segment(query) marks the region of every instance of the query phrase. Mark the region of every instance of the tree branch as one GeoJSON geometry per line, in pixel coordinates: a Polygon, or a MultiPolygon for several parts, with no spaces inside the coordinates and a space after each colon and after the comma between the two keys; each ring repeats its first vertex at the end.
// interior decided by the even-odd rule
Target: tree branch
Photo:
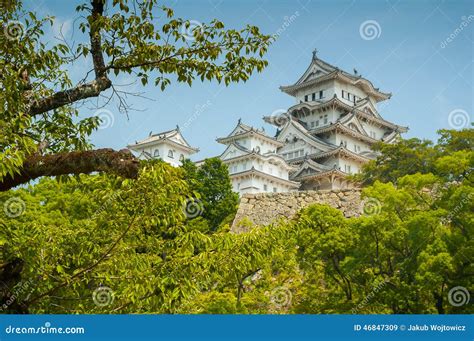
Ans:
{"type": "Polygon", "coordinates": [[[104,0],[91,0],[92,8],[91,14],[88,18],[90,29],[91,52],[95,75],[95,80],[63,91],[59,91],[48,97],[35,101],[30,105],[29,114],[33,116],[52,110],[59,108],[65,105],[74,103],[78,101],[92,97],[97,97],[102,92],[111,87],[112,83],[107,76],[101,43],[100,24],[99,19],[102,17],[104,8],[104,0]]]}
{"type": "Polygon", "coordinates": [[[34,101],[31,105],[28,113],[32,116],[38,115],[61,107],[68,104],[71,104],[80,100],[99,96],[100,93],[111,87],[112,83],[107,77],[104,76],[94,80],[85,84],[79,85],[73,88],[55,93],[49,97],[34,101]]]}
{"type": "Polygon", "coordinates": [[[137,178],[139,166],[139,161],[126,149],[118,151],[119,152],[109,148],[87,151],[79,151],[67,152],[44,156],[37,154],[33,155],[24,162],[19,174],[8,175],[1,180],[0,185],[0,191],[5,191],[24,183],[42,176],[55,176],[69,174],[91,173],[95,171],[113,173],[128,178],[137,178]]]}

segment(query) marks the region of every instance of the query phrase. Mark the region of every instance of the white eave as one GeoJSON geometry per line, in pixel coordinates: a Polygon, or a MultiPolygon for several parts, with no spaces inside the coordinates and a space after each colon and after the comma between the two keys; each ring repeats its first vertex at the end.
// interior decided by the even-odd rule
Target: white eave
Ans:
{"type": "Polygon", "coordinates": [[[250,136],[252,137],[254,136],[264,140],[273,145],[276,147],[280,147],[283,146],[283,143],[259,131],[252,129],[251,130],[238,134],[233,135],[229,135],[229,136],[216,139],[217,142],[222,144],[226,144],[234,142],[241,139],[242,138],[250,136]]]}
{"type": "Polygon", "coordinates": [[[288,109],[288,113],[298,110],[302,108],[306,108],[310,110],[318,110],[323,109],[327,107],[337,106],[355,114],[368,120],[379,124],[386,127],[397,131],[403,133],[408,131],[408,127],[401,126],[390,122],[380,117],[378,117],[357,108],[349,105],[343,102],[336,96],[331,99],[323,103],[318,103],[314,104],[309,102],[299,103],[293,106],[288,109]]]}
{"type": "Polygon", "coordinates": [[[331,131],[339,131],[344,134],[344,135],[353,137],[353,138],[365,141],[365,142],[373,144],[374,143],[379,142],[379,140],[373,138],[365,134],[363,134],[348,127],[339,122],[338,122],[322,127],[311,130],[310,131],[311,133],[316,135],[324,133],[331,131]]]}
{"type": "Polygon", "coordinates": [[[191,153],[196,153],[200,149],[192,147],[186,140],[181,133],[179,127],[175,129],[156,134],[152,134],[146,138],[133,144],[128,145],[127,148],[132,150],[136,150],[141,147],[145,147],[154,146],[166,143],[171,145],[177,148],[180,148],[191,153]],[[171,139],[176,136],[178,136],[178,140],[182,140],[183,143],[171,139]]]}
{"type": "Polygon", "coordinates": [[[285,169],[290,171],[295,169],[295,167],[287,163],[284,158],[280,155],[273,153],[261,154],[254,151],[249,151],[242,147],[235,144],[231,144],[219,157],[225,163],[244,160],[249,159],[257,159],[270,162],[270,163],[284,168],[285,169]],[[222,159],[222,157],[230,147],[234,146],[245,153],[245,154],[226,159],[222,159]]]}
{"type": "Polygon", "coordinates": [[[349,174],[337,169],[333,169],[323,172],[305,175],[296,178],[294,178],[299,180],[297,181],[303,182],[304,180],[313,179],[323,178],[328,176],[335,175],[338,177],[344,178],[348,176],[349,174]]]}
{"type": "Polygon", "coordinates": [[[292,85],[286,86],[281,86],[280,90],[290,95],[294,96],[298,90],[332,79],[338,79],[349,84],[360,87],[368,94],[375,98],[377,102],[391,98],[391,94],[382,92],[375,88],[370,81],[360,76],[361,75],[356,76],[342,70],[318,58],[313,58],[310,65],[297,82],[292,85]],[[316,66],[325,71],[327,73],[307,81],[306,80],[313,66],[316,66]]]}
{"type": "Polygon", "coordinates": [[[318,163],[310,159],[306,159],[299,167],[298,170],[291,175],[292,178],[297,178],[301,173],[303,171],[309,168],[315,171],[316,173],[323,172],[333,169],[331,167],[318,163]]]}
{"type": "Polygon", "coordinates": [[[338,154],[345,157],[360,160],[358,161],[364,162],[371,161],[368,157],[355,153],[349,150],[343,146],[340,146],[330,151],[322,153],[314,154],[313,153],[312,158],[317,159],[327,157],[338,154]]]}
{"type": "Polygon", "coordinates": [[[229,174],[231,178],[242,177],[255,176],[259,176],[266,179],[284,184],[290,187],[298,188],[300,185],[298,182],[284,179],[264,172],[256,170],[253,166],[250,170],[246,170],[241,172],[229,174]]]}
{"type": "Polygon", "coordinates": [[[139,142],[135,144],[129,145],[128,144],[127,148],[133,150],[137,150],[141,147],[146,147],[159,145],[164,144],[168,144],[173,146],[177,148],[180,148],[187,151],[191,153],[194,153],[199,152],[199,149],[197,148],[190,147],[176,142],[167,138],[162,138],[164,139],[157,140],[153,140],[146,142],[139,142]]]}
{"type": "Polygon", "coordinates": [[[279,133],[277,137],[279,140],[281,135],[282,136],[283,136],[286,129],[289,129],[290,125],[294,127],[302,136],[302,139],[307,139],[308,141],[307,142],[315,147],[319,149],[325,150],[329,150],[331,148],[336,147],[332,144],[330,144],[323,140],[311,135],[302,125],[297,122],[293,120],[289,120],[285,126],[279,133]]]}

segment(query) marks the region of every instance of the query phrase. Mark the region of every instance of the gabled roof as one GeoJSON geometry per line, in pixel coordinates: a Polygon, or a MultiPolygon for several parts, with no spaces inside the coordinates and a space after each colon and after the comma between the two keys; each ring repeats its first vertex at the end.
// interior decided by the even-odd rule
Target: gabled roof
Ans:
{"type": "Polygon", "coordinates": [[[320,59],[314,53],[310,64],[303,75],[299,78],[297,82],[292,85],[286,86],[281,86],[280,90],[290,95],[294,96],[297,90],[323,82],[332,79],[337,79],[349,84],[351,84],[360,88],[368,94],[375,98],[376,101],[382,101],[390,98],[392,94],[382,92],[377,88],[375,88],[371,82],[359,75],[354,75],[344,71],[320,59]]]}
{"type": "Polygon", "coordinates": [[[352,113],[341,116],[336,122],[341,124],[350,129],[351,129],[350,125],[353,124],[355,127],[357,132],[368,137],[369,135],[356,115],[352,111],[352,113]]]}
{"type": "Polygon", "coordinates": [[[386,136],[385,135],[382,139],[383,142],[388,143],[392,143],[396,141],[399,136],[399,132],[395,131],[392,131],[391,133],[386,136]]]}
{"type": "Polygon", "coordinates": [[[323,178],[329,176],[335,176],[339,178],[346,178],[348,174],[338,169],[332,169],[327,171],[316,173],[301,176],[295,179],[302,182],[306,180],[323,178]]]}
{"type": "Polygon", "coordinates": [[[295,181],[289,180],[282,178],[257,170],[253,167],[249,170],[246,170],[241,172],[229,174],[231,178],[237,177],[248,176],[258,176],[269,179],[270,180],[278,182],[283,183],[288,186],[295,188],[298,188],[300,185],[300,183],[295,181]]]}
{"type": "Polygon", "coordinates": [[[354,107],[359,110],[370,113],[376,117],[378,118],[382,118],[377,109],[369,99],[368,97],[364,98],[363,98],[357,101],[354,107]]]}
{"type": "Polygon", "coordinates": [[[314,159],[317,159],[324,158],[329,156],[336,155],[354,159],[364,162],[370,161],[370,158],[366,157],[366,156],[355,153],[349,150],[345,147],[342,145],[338,147],[327,152],[322,153],[310,156],[314,159]]]}
{"type": "Polygon", "coordinates": [[[315,103],[307,102],[299,103],[289,108],[287,112],[280,115],[276,117],[268,116],[264,116],[264,120],[269,123],[278,125],[279,122],[284,122],[286,125],[288,118],[292,118],[292,114],[293,112],[302,108],[306,108],[309,110],[319,110],[327,108],[335,107],[340,108],[348,112],[355,113],[358,118],[362,117],[367,120],[397,131],[403,133],[408,131],[408,127],[401,126],[388,121],[378,116],[342,102],[336,95],[333,98],[323,103],[315,103]],[[282,115],[285,118],[281,118],[282,115]]]}
{"type": "Polygon", "coordinates": [[[191,146],[186,140],[182,134],[178,126],[174,129],[163,132],[155,134],[150,133],[150,135],[146,138],[129,145],[127,147],[131,149],[134,149],[139,146],[143,146],[159,144],[166,142],[176,146],[187,150],[190,152],[197,152],[200,150],[191,146]]]}
{"type": "Polygon", "coordinates": [[[224,151],[219,157],[220,159],[225,160],[225,157],[230,153],[234,151],[238,151],[240,152],[239,155],[231,157],[233,158],[251,153],[248,149],[242,146],[237,143],[230,143],[224,151]]]}
{"type": "Polygon", "coordinates": [[[262,139],[276,146],[277,147],[281,147],[283,144],[274,138],[269,136],[262,130],[256,129],[250,126],[243,124],[239,118],[238,123],[231,133],[226,137],[216,139],[216,141],[220,143],[225,144],[231,143],[242,138],[252,136],[257,136],[262,139]]]}
{"type": "Polygon", "coordinates": [[[331,167],[318,163],[310,159],[306,159],[299,167],[291,176],[291,178],[295,178],[299,176],[303,171],[309,168],[310,169],[314,170],[315,173],[324,172],[332,169],[331,167]]]}
{"type": "Polygon", "coordinates": [[[277,138],[280,142],[284,139],[285,135],[292,127],[294,132],[295,130],[303,140],[317,148],[322,150],[327,151],[335,147],[334,145],[327,142],[317,137],[311,135],[306,128],[305,128],[299,123],[292,119],[290,119],[278,134],[277,138]]]}
{"type": "Polygon", "coordinates": [[[289,165],[281,155],[275,153],[271,153],[261,154],[253,150],[251,151],[246,148],[241,146],[236,143],[231,143],[226,149],[219,157],[223,162],[237,161],[244,159],[259,159],[263,161],[270,161],[270,163],[277,164],[287,170],[293,170],[294,168],[293,166],[289,165]],[[232,149],[241,151],[241,153],[235,156],[229,158],[225,158],[229,153],[232,149]]]}
{"type": "Polygon", "coordinates": [[[361,133],[358,131],[354,130],[347,126],[339,122],[337,122],[332,124],[311,130],[311,133],[317,135],[332,131],[341,132],[346,135],[366,142],[372,144],[380,141],[369,136],[365,133],[361,133]]]}

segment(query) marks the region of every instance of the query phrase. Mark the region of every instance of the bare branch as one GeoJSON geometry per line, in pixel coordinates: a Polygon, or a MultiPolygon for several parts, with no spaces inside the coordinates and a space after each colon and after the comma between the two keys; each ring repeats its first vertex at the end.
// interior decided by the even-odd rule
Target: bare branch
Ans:
{"type": "Polygon", "coordinates": [[[104,8],[104,4],[103,0],[91,0],[92,8],[91,14],[88,18],[90,29],[91,54],[96,78],[92,81],[64,91],[59,91],[48,97],[39,100],[35,100],[30,106],[29,114],[33,116],[52,110],[56,109],[68,104],[71,104],[80,100],[92,97],[97,97],[102,92],[110,88],[112,84],[110,80],[107,76],[101,43],[100,26],[98,22],[103,13],[104,8]]]}

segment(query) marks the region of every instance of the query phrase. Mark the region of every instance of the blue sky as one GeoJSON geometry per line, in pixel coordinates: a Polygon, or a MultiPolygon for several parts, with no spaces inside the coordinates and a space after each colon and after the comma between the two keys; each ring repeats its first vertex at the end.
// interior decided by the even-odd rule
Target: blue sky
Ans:
{"type": "MultiPolygon", "coordinates": [[[[245,123],[273,130],[261,120],[262,116],[293,105],[295,99],[279,91],[279,86],[291,84],[304,72],[311,60],[311,51],[316,47],[320,58],[349,72],[355,68],[383,91],[392,93],[392,99],[379,104],[379,110],[383,117],[398,124],[409,126],[410,130],[405,136],[435,139],[437,129],[450,127],[449,121],[450,113],[455,112],[472,122],[474,96],[473,92],[474,4],[471,0],[452,1],[336,0],[331,1],[291,0],[264,1],[180,0],[164,2],[180,17],[206,23],[215,18],[223,21],[228,28],[241,28],[247,23],[259,26],[264,33],[271,34],[281,33],[266,57],[270,64],[262,73],[256,74],[246,83],[233,84],[227,87],[213,83],[194,83],[192,87],[176,83],[163,92],[151,86],[130,85],[122,89],[141,91],[149,99],[129,98],[129,103],[138,109],[129,113],[129,117],[119,113],[116,103],[111,103],[106,107],[114,116],[113,124],[92,134],[92,141],[96,147],[109,147],[120,149],[136,140],[146,137],[150,131],[158,132],[174,128],[177,124],[181,126],[186,139],[201,150],[193,159],[199,159],[220,154],[225,147],[215,142],[216,138],[228,134],[240,117],[245,123]],[[359,30],[369,22],[375,23],[375,35],[359,30]]],[[[80,32],[71,28],[75,16],[75,1],[41,0],[28,4],[41,14],[57,16],[56,33],[61,23],[68,38],[74,33],[77,42],[84,39],[80,32]]],[[[72,77],[78,79],[90,66],[88,61],[71,67],[72,77]]],[[[92,104],[81,107],[82,115],[90,115],[96,111],[92,104]]],[[[119,83],[129,83],[123,79],[119,83]]]]}

